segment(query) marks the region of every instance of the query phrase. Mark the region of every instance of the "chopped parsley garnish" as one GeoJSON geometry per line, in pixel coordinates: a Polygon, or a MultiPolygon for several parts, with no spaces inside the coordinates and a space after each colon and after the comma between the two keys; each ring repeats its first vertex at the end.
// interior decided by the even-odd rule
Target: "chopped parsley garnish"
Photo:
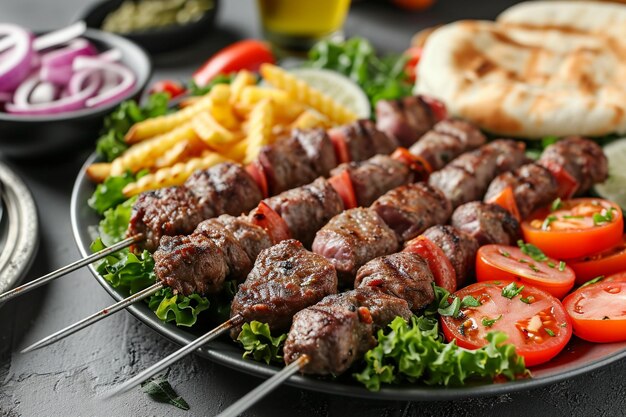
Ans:
{"type": "Polygon", "coordinates": [[[566,264],[564,261],[560,261],[559,264],[559,268],[558,266],[559,271],[563,272],[565,270],[566,264]]]}
{"type": "Polygon", "coordinates": [[[549,261],[545,263],[547,264],[547,266],[554,269],[556,266],[553,262],[549,261]]]}
{"type": "Polygon", "coordinates": [[[550,329],[548,328],[546,328],[544,329],[547,334],[552,337],[555,337],[555,333],[550,329]]]}
{"type": "Polygon", "coordinates": [[[540,269],[533,264],[531,262],[529,265],[529,268],[535,272],[540,272],[540,269]]]}
{"type": "Polygon", "coordinates": [[[557,220],[557,217],[554,215],[551,215],[547,216],[542,225],[542,230],[548,230],[550,226],[551,223],[557,220]]]}
{"type": "Polygon", "coordinates": [[[600,275],[600,276],[594,278],[584,283],[580,288],[590,285],[594,284],[604,279],[605,277],[604,275],[600,275]]]}
{"type": "Polygon", "coordinates": [[[518,287],[516,283],[512,282],[503,288],[501,293],[503,297],[510,299],[511,299],[520,294],[524,288],[524,285],[518,287]]]}
{"type": "Polygon", "coordinates": [[[457,297],[453,297],[453,298],[452,302],[448,304],[448,306],[441,308],[438,309],[439,314],[442,316],[451,316],[455,318],[457,318],[459,315],[460,310],[461,306],[461,300],[457,297]]]}
{"type": "Polygon", "coordinates": [[[481,302],[474,297],[470,295],[466,295],[461,301],[461,307],[477,307],[481,305],[481,302]]]}
{"type": "Polygon", "coordinates": [[[580,215],[563,215],[562,218],[565,219],[584,219],[584,216],[580,215]]]}
{"type": "Polygon", "coordinates": [[[503,256],[509,258],[510,258],[511,254],[506,251],[501,249],[500,251],[499,249],[499,253],[503,256]]]}
{"type": "Polygon", "coordinates": [[[532,295],[528,295],[530,296],[524,298],[520,298],[520,302],[521,301],[527,304],[532,304],[530,303],[534,302],[534,297],[532,295]]]}
{"type": "Polygon", "coordinates": [[[495,323],[496,322],[502,318],[502,315],[499,315],[496,319],[483,318],[481,322],[482,322],[483,326],[488,327],[492,327],[495,323]]]}
{"type": "Polygon", "coordinates": [[[600,213],[594,213],[592,218],[593,218],[594,225],[600,225],[604,223],[610,223],[613,219],[613,215],[612,213],[614,209],[615,210],[612,206],[610,209],[606,210],[605,214],[603,215],[600,213]]]}
{"type": "Polygon", "coordinates": [[[552,202],[551,207],[551,211],[555,211],[558,210],[563,207],[563,204],[561,198],[557,198],[552,202]]]}
{"type": "Polygon", "coordinates": [[[548,257],[536,246],[530,243],[526,243],[522,240],[518,240],[517,243],[523,253],[531,257],[534,261],[541,262],[548,261],[548,257]]]}

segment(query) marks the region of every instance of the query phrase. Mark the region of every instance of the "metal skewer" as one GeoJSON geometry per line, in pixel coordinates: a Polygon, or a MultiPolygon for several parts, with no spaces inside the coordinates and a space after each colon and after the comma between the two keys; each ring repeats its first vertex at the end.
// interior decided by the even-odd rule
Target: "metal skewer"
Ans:
{"type": "Polygon", "coordinates": [[[257,387],[241,398],[222,412],[216,417],[235,417],[241,414],[276,388],[290,377],[302,369],[310,360],[307,355],[303,355],[257,387]]]}
{"type": "Polygon", "coordinates": [[[38,349],[56,342],[75,333],[80,330],[136,302],[144,299],[148,297],[164,287],[163,282],[159,282],[134,294],[77,322],[60,330],[29,346],[20,352],[25,353],[38,349]]]}
{"type": "Polygon", "coordinates": [[[242,315],[235,315],[217,327],[171,354],[118,386],[105,395],[106,398],[125,392],[151,377],[157,374],[168,367],[175,362],[194,351],[198,348],[214,339],[230,329],[242,323],[244,319],[242,315]]]}
{"type": "Polygon", "coordinates": [[[125,239],[113,245],[91,255],[67,265],[25,284],[15,288],[0,295],[0,302],[6,301],[44,285],[51,281],[103,258],[138,241],[143,240],[143,235],[139,234],[125,239]]]}

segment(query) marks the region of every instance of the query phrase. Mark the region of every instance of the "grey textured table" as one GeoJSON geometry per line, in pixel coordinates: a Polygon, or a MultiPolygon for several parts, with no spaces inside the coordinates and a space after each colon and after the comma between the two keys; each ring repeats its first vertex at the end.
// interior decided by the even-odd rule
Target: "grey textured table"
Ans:
{"type": "MultiPolygon", "coordinates": [[[[111,303],[110,298],[85,269],[5,305],[0,310],[0,416],[131,416],[165,415],[178,416],[214,415],[258,384],[260,379],[245,375],[193,356],[185,359],[172,368],[169,378],[175,388],[190,404],[192,410],[185,412],[171,406],[154,402],[138,389],[109,400],[102,400],[98,396],[130,373],[134,373],[174,350],[176,346],[146,327],[124,311],[51,347],[26,355],[19,354],[19,349],[83,316],[111,303]]],[[[455,415],[498,416],[607,416],[626,415],[625,360],[586,375],[539,389],[495,397],[469,399],[460,401],[419,403],[368,401],[321,394],[285,387],[275,391],[246,414],[252,416],[341,416],[345,415],[376,416],[451,416],[455,415]]],[[[10,165],[23,177],[33,192],[39,208],[41,227],[41,248],[27,280],[77,259],[78,252],[72,239],[69,212],[71,188],[78,169],[90,151],[86,150],[59,160],[32,162],[8,161],[10,165]]],[[[411,35],[420,28],[461,18],[491,18],[508,5],[505,1],[485,3],[440,0],[436,7],[425,13],[411,14],[394,9],[383,2],[359,2],[354,4],[345,27],[347,34],[366,36],[382,50],[400,51],[408,45],[411,35]]],[[[218,19],[218,28],[211,37],[183,50],[155,58],[155,78],[185,78],[207,57],[221,46],[239,38],[260,35],[256,10],[253,0],[223,0],[218,19]]],[[[61,26],[74,20],[89,2],[77,0],[0,0],[0,21],[14,22],[42,30],[61,26]]]]}

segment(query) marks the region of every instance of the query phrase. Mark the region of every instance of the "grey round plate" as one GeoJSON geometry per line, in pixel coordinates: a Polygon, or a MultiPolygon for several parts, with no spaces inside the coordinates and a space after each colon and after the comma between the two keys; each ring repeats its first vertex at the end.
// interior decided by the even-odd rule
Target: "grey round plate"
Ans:
{"type": "Polygon", "coordinates": [[[39,234],[37,210],[30,191],[18,176],[5,165],[0,162],[0,194],[2,214],[0,221],[0,294],[15,286],[21,281],[33,262],[39,244],[39,234]]]}
{"type": "MultiPolygon", "coordinates": [[[[626,343],[602,344],[593,344],[574,338],[563,352],[547,364],[532,369],[533,378],[496,384],[475,385],[459,388],[450,388],[430,387],[423,385],[406,385],[382,388],[379,392],[371,392],[349,379],[333,380],[297,375],[290,378],[286,383],[296,387],[334,394],[374,399],[426,401],[455,399],[508,393],[547,385],[585,373],[626,357],[626,343]]],[[[89,246],[94,236],[95,228],[99,219],[96,213],[88,207],[87,200],[95,188],[86,177],[84,168],[96,159],[95,155],[89,158],[80,173],[74,185],[71,207],[72,223],[74,236],[82,256],[90,254],[89,246]]],[[[198,351],[201,356],[242,372],[269,378],[281,368],[243,359],[241,349],[227,338],[215,341],[198,351]]],[[[130,312],[153,329],[178,344],[187,344],[194,340],[200,333],[180,328],[168,323],[162,323],[144,302],[129,307],[130,312]]],[[[129,295],[113,288],[90,267],[91,271],[99,282],[117,301],[129,295]]]]}

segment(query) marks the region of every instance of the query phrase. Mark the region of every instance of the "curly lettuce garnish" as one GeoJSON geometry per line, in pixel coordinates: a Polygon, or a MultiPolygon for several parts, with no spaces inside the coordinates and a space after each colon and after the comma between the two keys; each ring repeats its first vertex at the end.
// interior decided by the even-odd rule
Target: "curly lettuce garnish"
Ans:
{"type": "MultiPolygon", "coordinates": [[[[155,283],[154,264],[154,260],[148,251],[144,251],[141,255],[132,254],[127,248],[105,257],[96,268],[97,272],[109,282],[113,288],[127,290],[131,293],[135,293],[155,283]]],[[[92,243],[91,248],[94,252],[102,250],[106,247],[102,240],[99,238],[92,243]]]]}
{"type": "Polygon", "coordinates": [[[192,294],[188,296],[173,293],[172,289],[168,287],[160,290],[150,297],[148,304],[150,309],[153,310],[159,319],[165,322],[175,322],[176,325],[190,327],[196,323],[199,314],[209,308],[210,302],[206,297],[203,297],[198,294],[192,294]]]}
{"type": "Polygon", "coordinates": [[[510,380],[531,374],[525,367],[523,358],[516,354],[514,345],[504,343],[507,338],[506,334],[499,332],[492,332],[487,335],[488,345],[476,350],[469,350],[459,347],[454,342],[445,344],[439,332],[437,319],[414,316],[409,324],[399,316],[388,326],[390,330],[387,334],[381,329],[378,334],[378,345],[365,354],[365,368],[352,376],[364,385],[368,390],[378,391],[382,384],[396,384],[404,381],[413,382],[420,381],[428,385],[456,386],[463,385],[470,380],[491,381],[498,377],[505,377],[510,380]]]}
{"type": "Polygon", "coordinates": [[[263,361],[268,364],[273,361],[276,362],[282,362],[282,348],[287,335],[283,333],[277,337],[273,337],[268,324],[255,321],[244,324],[240,333],[237,339],[241,344],[245,351],[243,355],[244,358],[252,357],[255,361],[263,361]]]}

